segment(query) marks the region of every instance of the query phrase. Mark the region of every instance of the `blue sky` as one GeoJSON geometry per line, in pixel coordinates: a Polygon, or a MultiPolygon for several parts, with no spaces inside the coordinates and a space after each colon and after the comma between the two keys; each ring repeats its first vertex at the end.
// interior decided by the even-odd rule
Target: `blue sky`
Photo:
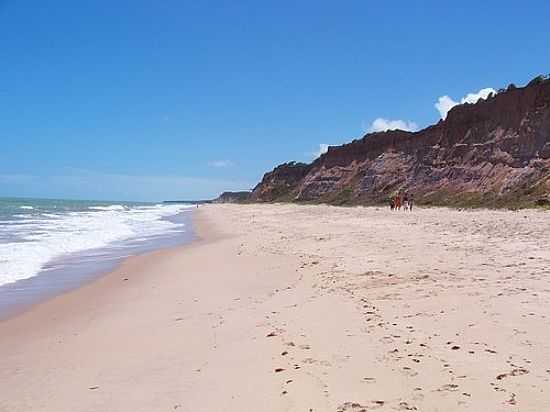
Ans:
{"type": "Polygon", "coordinates": [[[550,73],[550,4],[545,1],[461,1],[448,5],[440,1],[344,1],[162,1],[0,1],[0,196],[59,197],[89,199],[152,200],[211,197],[223,190],[248,189],[267,171],[286,160],[311,161],[320,144],[339,144],[363,135],[377,118],[402,121],[405,127],[425,127],[441,118],[434,105],[445,94],[457,102],[467,94],[487,87],[500,88],[511,82],[521,85],[539,73],[550,73]]]}

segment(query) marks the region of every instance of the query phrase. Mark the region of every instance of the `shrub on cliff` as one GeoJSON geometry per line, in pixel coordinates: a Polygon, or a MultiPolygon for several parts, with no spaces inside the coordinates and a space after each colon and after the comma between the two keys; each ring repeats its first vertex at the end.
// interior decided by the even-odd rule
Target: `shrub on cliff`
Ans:
{"type": "Polygon", "coordinates": [[[528,86],[532,86],[543,83],[544,81],[548,80],[550,76],[548,75],[539,75],[532,79],[527,85],[528,86]]]}

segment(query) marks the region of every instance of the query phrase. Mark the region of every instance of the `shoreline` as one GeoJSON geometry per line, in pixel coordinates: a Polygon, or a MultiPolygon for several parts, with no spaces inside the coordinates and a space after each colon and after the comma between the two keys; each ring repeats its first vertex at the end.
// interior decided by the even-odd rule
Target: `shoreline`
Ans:
{"type": "MultiPolygon", "coordinates": [[[[108,289],[115,283],[114,279],[120,280],[125,281],[125,273],[133,271],[137,267],[152,260],[162,259],[170,255],[182,253],[186,249],[195,245],[199,245],[210,240],[215,240],[217,236],[214,232],[209,229],[207,222],[201,222],[200,226],[195,227],[195,223],[196,216],[192,215],[189,220],[191,227],[190,233],[181,232],[189,239],[178,241],[179,244],[172,246],[160,246],[138,254],[114,259],[115,263],[109,269],[93,271],[89,276],[84,277],[67,288],[48,293],[36,292],[39,296],[27,303],[23,303],[21,306],[13,308],[5,313],[3,317],[0,312],[0,326],[15,319],[25,315],[29,312],[36,312],[41,311],[43,306],[49,306],[50,302],[55,301],[64,301],[65,297],[74,294],[78,294],[80,290],[85,289],[105,288],[108,289]],[[95,283],[101,283],[101,286],[96,286],[95,283]]],[[[26,280],[32,281],[39,276],[44,277],[48,275],[40,274],[26,280]]]]}
{"type": "MultiPolygon", "coordinates": [[[[222,266],[207,260],[211,250],[222,255],[227,252],[227,261],[235,260],[235,236],[221,231],[200,213],[194,216],[197,240],[179,247],[160,250],[127,259],[115,270],[82,287],[51,299],[0,323],[0,380],[7,395],[0,397],[0,411],[54,411],[65,410],[96,411],[100,409],[123,411],[173,410],[184,404],[188,396],[180,392],[182,384],[204,367],[218,347],[217,336],[211,332],[220,322],[212,310],[217,304],[216,313],[225,313],[228,306],[239,303],[241,293],[251,293],[250,300],[270,294],[281,281],[267,275],[259,280],[256,271],[260,267],[258,259],[238,267],[247,272],[238,283],[217,284],[211,282],[222,266]],[[185,372],[181,372],[182,362],[194,365],[185,372]],[[188,263],[190,269],[184,273],[179,266],[188,263]],[[182,346],[193,355],[187,359],[182,346]],[[179,290],[172,287],[171,282],[177,282],[179,290]],[[162,289],[162,296],[157,296],[158,289],[162,289]],[[177,331],[178,326],[189,333],[177,331]]],[[[242,332],[251,328],[256,320],[250,318],[242,332]]],[[[280,268],[281,260],[273,258],[270,262],[280,268]]],[[[244,326],[239,318],[240,329],[244,326]]]]}
{"type": "Polygon", "coordinates": [[[545,357],[549,350],[550,292],[548,285],[550,261],[550,223],[545,212],[472,211],[467,213],[443,209],[416,210],[411,213],[391,213],[385,209],[279,205],[207,205],[194,215],[198,240],[187,245],[131,258],[115,271],[80,289],[64,294],[0,325],[0,377],[6,396],[0,397],[0,412],[67,410],[129,412],[158,410],[297,411],[419,410],[426,411],[512,410],[537,411],[550,408],[550,368],[545,357]]]}
{"type": "Polygon", "coordinates": [[[185,224],[185,229],[179,232],[177,236],[170,234],[162,235],[155,239],[148,239],[147,243],[138,245],[133,243],[132,238],[100,248],[85,250],[74,254],[59,257],[47,263],[46,267],[54,267],[42,270],[33,276],[10,283],[0,285],[0,322],[4,321],[20,314],[39,304],[46,302],[55,297],[78,289],[114,271],[128,259],[161,250],[176,248],[191,243],[195,240],[192,214],[194,210],[188,212],[180,212],[170,218],[185,224]],[[121,244],[125,245],[121,250],[130,255],[121,255],[114,252],[121,244]],[[90,258],[97,252],[102,253],[102,257],[98,259],[90,258]]]}

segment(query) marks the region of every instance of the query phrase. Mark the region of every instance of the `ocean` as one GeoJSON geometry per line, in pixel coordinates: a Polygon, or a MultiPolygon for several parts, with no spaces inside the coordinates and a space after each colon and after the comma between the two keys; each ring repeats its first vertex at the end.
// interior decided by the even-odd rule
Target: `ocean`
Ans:
{"type": "Polygon", "coordinates": [[[178,204],[163,204],[9,198],[0,198],[0,318],[16,308],[76,287],[100,273],[114,268],[123,258],[164,247],[174,246],[191,240],[193,235],[190,224],[190,212],[197,206],[178,204]]]}

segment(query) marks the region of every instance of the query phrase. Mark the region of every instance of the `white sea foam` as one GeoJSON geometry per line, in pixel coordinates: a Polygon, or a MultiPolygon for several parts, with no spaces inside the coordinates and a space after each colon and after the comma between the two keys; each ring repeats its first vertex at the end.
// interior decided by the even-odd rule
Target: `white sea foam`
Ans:
{"type": "Polygon", "coordinates": [[[0,224],[0,238],[11,239],[8,243],[0,243],[0,285],[31,277],[45,269],[45,265],[53,259],[91,249],[106,247],[113,243],[138,238],[149,239],[176,231],[181,231],[183,224],[170,221],[166,219],[190,207],[189,206],[173,205],[127,207],[120,205],[94,207],[87,211],[52,214],[42,214],[40,219],[35,216],[20,215],[17,224],[0,224]]]}
{"type": "Polygon", "coordinates": [[[21,206],[18,208],[28,210],[33,210],[34,208],[34,207],[26,205],[21,206]]]}
{"type": "Polygon", "coordinates": [[[126,208],[124,206],[120,205],[110,205],[108,206],[92,206],[88,208],[91,210],[99,210],[103,211],[118,210],[126,210],[126,208]]]}

